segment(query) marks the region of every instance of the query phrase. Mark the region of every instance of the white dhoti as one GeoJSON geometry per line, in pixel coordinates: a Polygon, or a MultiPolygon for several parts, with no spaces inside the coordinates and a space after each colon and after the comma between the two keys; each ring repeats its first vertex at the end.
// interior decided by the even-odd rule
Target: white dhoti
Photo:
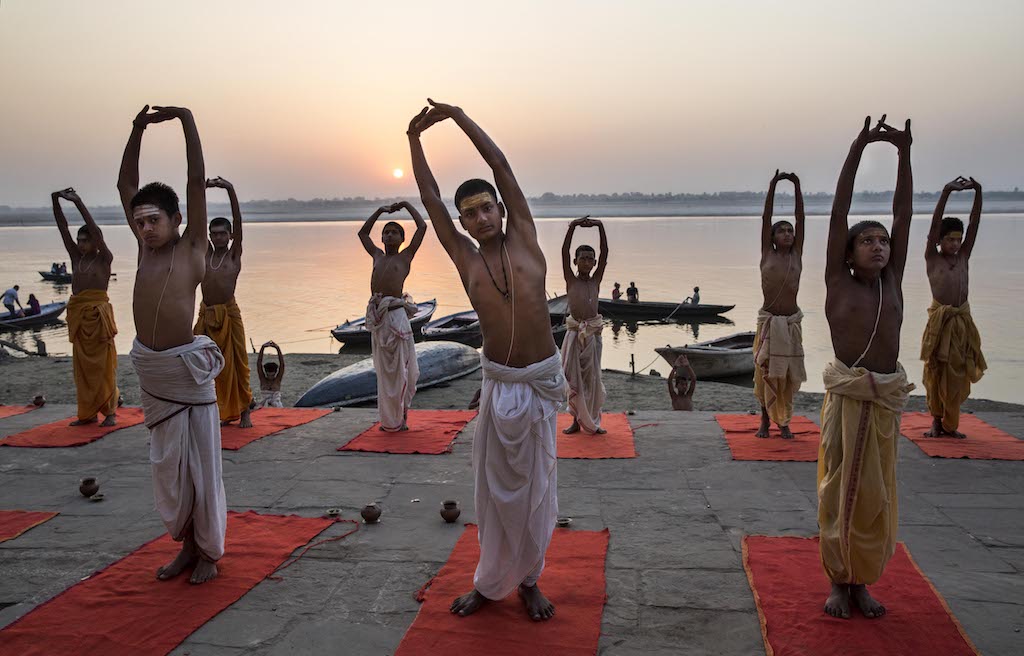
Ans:
{"type": "Polygon", "coordinates": [[[565,400],[566,388],[558,351],[549,358],[520,369],[493,363],[482,355],[483,376],[479,415],[473,442],[473,461],[475,476],[475,507],[477,516],[480,559],[474,575],[474,589],[490,600],[501,600],[521,585],[534,586],[543,569],[545,553],[550,541],[558,511],[557,484],[556,418],[561,403],[565,400]]]}
{"type": "Polygon", "coordinates": [[[371,333],[372,357],[377,376],[378,410],[381,429],[387,431],[398,431],[405,425],[408,411],[415,393],[419,372],[415,349],[414,337],[409,318],[415,314],[417,306],[408,294],[398,298],[377,293],[373,295],[368,304],[366,315],[366,327],[371,333]]]}
{"type": "Polygon", "coordinates": [[[599,315],[579,322],[570,315],[566,317],[567,332],[562,347],[562,366],[569,390],[568,395],[568,409],[582,430],[593,435],[600,428],[602,408],[606,394],[601,375],[601,366],[603,317],[599,315]]]}
{"type": "Polygon", "coordinates": [[[281,391],[265,391],[261,390],[261,398],[257,406],[259,408],[273,407],[274,408],[282,408],[283,406],[281,394],[281,391]]]}
{"type": "Polygon", "coordinates": [[[196,336],[191,343],[163,351],[153,351],[135,340],[130,355],[138,375],[146,426],[151,432],[150,455],[156,508],[174,540],[182,540],[190,529],[201,555],[209,560],[217,560],[223,555],[226,526],[226,501],[222,476],[221,439],[215,380],[224,363],[223,356],[213,340],[206,336],[196,336]]]}

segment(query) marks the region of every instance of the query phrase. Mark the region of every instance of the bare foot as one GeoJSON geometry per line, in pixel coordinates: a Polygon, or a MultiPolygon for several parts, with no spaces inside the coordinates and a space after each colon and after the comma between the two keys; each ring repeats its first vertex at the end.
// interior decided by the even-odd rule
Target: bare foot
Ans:
{"type": "Polygon", "coordinates": [[[199,558],[192,575],[190,579],[190,583],[195,584],[200,584],[211,580],[218,575],[218,570],[214,562],[199,558]]]}
{"type": "Polygon", "coordinates": [[[595,432],[595,434],[599,434],[602,435],[607,433],[607,430],[600,427],[598,427],[595,432]]]}
{"type": "Polygon", "coordinates": [[[527,610],[527,614],[535,621],[547,620],[554,616],[555,609],[553,604],[542,594],[537,585],[531,586],[519,585],[519,593],[523,600],[527,610]]]}
{"type": "Polygon", "coordinates": [[[761,438],[769,438],[770,422],[767,414],[766,409],[762,408],[761,422],[759,428],[755,434],[756,437],[761,438]]]}
{"type": "Polygon", "coordinates": [[[103,427],[116,426],[116,413],[106,416],[104,421],[99,425],[103,427]]]}
{"type": "Polygon", "coordinates": [[[885,615],[886,611],[885,607],[870,595],[865,585],[849,585],[849,596],[865,616],[870,619],[880,617],[885,615]]]}
{"type": "Polygon", "coordinates": [[[93,415],[93,417],[85,419],[77,419],[73,421],[68,425],[72,426],[79,426],[94,423],[97,421],[97,417],[93,415]]]}
{"type": "Polygon", "coordinates": [[[253,426],[251,419],[251,414],[249,409],[245,409],[247,410],[243,410],[240,416],[239,427],[242,428],[252,428],[253,426]]]}
{"type": "Polygon", "coordinates": [[[479,388],[478,389],[471,400],[468,406],[468,409],[473,410],[478,408],[480,403],[480,398],[482,390],[483,389],[479,388]]]}
{"type": "Polygon", "coordinates": [[[462,616],[467,616],[478,610],[488,600],[475,589],[470,592],[455,599],[450,606],[450,612],[462,616]]]}
{"type": "Polygon", "coordinates": [[[403,424],[399,429],[399,432],[406,431],[410,430],[409,429],[408,425],[404,423],[403,424]]]}
{"type": "Polygon", "coordinates": [[[794,439],[794,436],[789,426],[779,426],[780,433],[783,439],[794,439]]]}
{"type": "Polygon", "coordinates": [[[183,545],[181,550],[173,561],[161,567],[157,571],[157,578],[160,580],[167,580],[177,576],[187,567],[193,564],[198,557],[187,545],[183,545]]]}
{"type": "Polygon", "coordinates": [[[834,617],[845,619],[850,618],[850,599],[848,586],[840,584],[833,583],[830,594],[827,599],[824,606],[824,612],[834,617]]]}
{"type": "Polygon", "coordinates": [[[959,439],[966,439],[967,435],[961,432],[957,431],[953,430],[955,431],[949,432],[947,434],[948,436],[959,439]]]}
{"type": "Polygon", "coordinates": [[[578,422],[574,419],[571,425],[567,428],[563,430],[563,434],[573,434],[579,432],[580,428],[578,422]]]}
{"type": "Polygon", "coordinates": [[[941,437],[945,435],[945,432],[941,424],[941,418],[937,417],[933,417],[932,425],[931,429],[924,434],[925,437],[935,438],[936,437],[941,437]]]}

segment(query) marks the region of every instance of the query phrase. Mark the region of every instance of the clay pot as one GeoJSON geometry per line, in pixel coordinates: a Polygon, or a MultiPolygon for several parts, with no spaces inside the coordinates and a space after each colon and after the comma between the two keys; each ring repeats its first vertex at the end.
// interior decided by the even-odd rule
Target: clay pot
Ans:
{"type": "Polygon", "coordinates": [[[461,513],[458,502],[454,500],[447,500],[442,503],[442,507],[440,511],[440,514],[446,523],[453,523],[457,520],[461,513]]]}
{"type": "Polygon", "coordinates": [[[38,407],[43,407],[46,403],[46,399],[44,395],[38,393],[32,400],[32,404],[38,407]]]}
{"type": "Polygon", "coordinates": [[[360,513],[365,522],[369,524],[377,523],[381,515],[381,508],[375,503],[370,503],[363,508],[360,513]]]}
{"type": "Polygon", "coordinates": [[[81,479],[79,490],[82,495],[86,497],[91,497],[97,493],[99,489],[99,485],[94,477],[90,477],[81,479]]]}

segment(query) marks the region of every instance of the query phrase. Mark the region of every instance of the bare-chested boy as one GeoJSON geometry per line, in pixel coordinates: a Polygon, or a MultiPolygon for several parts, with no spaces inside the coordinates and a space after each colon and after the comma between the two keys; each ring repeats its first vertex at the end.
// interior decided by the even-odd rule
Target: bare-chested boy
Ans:
{"type": "Polygon", "coordinates": [[[982,187],[972,178],[959,177],[945,186],[935,209],[926,247],[925,259],[933,300],[928,310],[928,320],[922,340],[921,359],[925,361],[923,378],[929,410],[933,418],[932,429],[924,435],[928,437],[967,437],[958,430],[961,404],[968,398],[972,384],[980,380],[987,366],[981,350],[981,338],[972,317],[968,300],[969,260],[976,240],[982,209],[982,187]],[[954,217],[943,217],[948,197],[952,192],[970,190],[976,192],[966,235],[962,221],[954,217]]]}
{"type": "Polygon", "coordinates": [[[565,383],[551,329],[545,293],[546,262],[539,245],[530,208],[508,162],[491,138],[458,107],[432,102],[412,120],[408,132],[414,170],[423,202],[439,239],[456,266],[471,303],[481,320],[483,377],[479,416],[473,447],[475,498],[481,556],[474,577],[474,589],[451,603],[451,612],[463,616],[474,612],[488,600],[499,600],[518,589],[531,619],[544,620],[553,616],[554,608],[537,586],[557,515],[556,411],[565,399],[565,383]],[[422,150],[420,134],[431,126],[450,117],[471,140],[494,174],[502,203],[492,185],[478,178],[462,183],[454,195],[460,222],[472,240],[456,230],[422,150]],[[507,233],[501,228],[508,209],[507,233]]]}
{"type": "Polygon", "coordinates": [[[826,315],[835,352],[834,362],[826,366],[817,480],[820,560],[833,586],[823,608],[830,616],[849,618],[851,600],[868,619],[883,616],[886,608],[870,596],[866,586],[875,583],[895,550],[898,519],[897,508],[896,461],[901,413],[913,388],[898,360],[903,310],[902,280],[906,263],[913,197],[910,120],[902,131],[887,126],[883,118],[870,130],[870,117],[853,143],[840,175],[832,209],[826,257],[826,315]],[[878,140],[894,144],[899,155],[891,234],[877,221],[862,221],[849,228],[847,224],[856,174],[865,146],[878,140]]]}
{"type": "Polygon", "coordinates": [[[232,222],[222,216],[210,220],[208,228],[211,248],[207,251],[205,274],[201,285],[202,299],[193,331],[197,335],[206,335],[216,343],[224,358],[224,365],[216,380],[216,388],[220,421],[225,424],[238,420],[241,428],[252,428],[250,413],[252,401],[248,355],[243,322],[235,294],[242,258],[242,216],[233,184],[219,176],[206,181],[206,188],[219,188],[227,190],[232,214],[232,222]]]}
{"type": "Polygon", "coordinates": [[[69,338],[73,345],[73,366],[78,408],[76,420],[70,425],[80,425],[95,422],[100,412],[105,416],[101,426],[116,425],[116,412],[120,395],[117,385],[117,357],[114,339],[117,333],[113,311],[107,294],[113,256],[104,239],[103,234],[79,196],[72,187],[52,194],[53,213],[73,267],[72,295],[67,305],[67,315],[69,338]],[[77,240],[72,239],[67,221],[60,204],[61,199],[74,203],[86,224],[78,229],[77,240]]]}
{"type": "Polygon", "coordinates": [[[404,285],[411,268],[411,263],[422,243],[426,232],[426,224],[420,213],[409,203],[404,201],[379,208],[369,217],[359,232],[359,237],[366,251],[374,259],[371,277],[371,294],[366,313],[366,327],[371,333],[372,356],[377,376],[379,423],[381,431],[391,432],[408,430],[407,419],[419,374],[413,331],[409,319],[414,315],[417,307],[411,296],[404,292],[404,285]],[[382,231],[383,250],[374,244],[370,235],[373,226],[381,214],[395,212],[405,208],[415,221],[416,231],[408,247],[400,251],[405,235],[402,225],[392,221],[385,224],[382,231]]]}
{"type": "Polygon", "coordinates": [[[696,376],[688,360],[685,355],[678,355],[668,378],[668,387],[673,410],[682,411],[693,411],[692,399],[696,385],[696,376]]]}
{"type": "Polygon", "coordinates": [[[136,116],[121,164],[118,188],[129,224],[138,241],[138,265],[132,306],[137,334],[130,354],[138,375],[146,424],[151,433],[150,452],[156,506],[171,536],[184,544],[176,559],[156,571],[160,580],[172,578],[194,563],[191,583],[202,583],[218,575],[215,562],[223,555],[226,523],[226,502],[222,478],[221,439],[214,380],[225,362],[218,347],[209,337],[193,335],[192,324],[196,289],[204,278],[207,246],[206,177],[199,134],[190,110],[176,107],[154,107],[151,113],[148,105],[136,116]],[[183,233],[179,233],[182,217],[175,192],[167,185],[155,181],[139,189],[139,158],[143,133],[148,125],[178,119],[184,131],[187,161],[187,225],[183,233]]]}
{"type": "Polygon", "coordinates": [[[273,340],[263,343],[259,351],[257,361],[257,371],[260,382],[261,398],[256,407],[274,407],[279,408],[283,407],[281,396],[281,388],[285,370],[285,363],[283,354],[279,346],[273,340]],[[267,347],[275,349],[277,356],[277,362],[264,362],[264,354],[267,347]]]}
{"type": "Polygon", "coordinates": [[[603,317],[598,312],[598,296],[608,260],[608,243],[603,223],[588,216],[572,221],[569,225],[562,248],[562,265],[567,291],[569,313],[566,319],[567,332],[562,347],[562,366],[569,389],[568,407],[574,421],[563,433],[570,434],[580,431],[590,434],[603,434],[607,431],[601,427],[601,412],[605,397],[605,389],[601,377],[601,365],[603,317]],[[570,260],[572,236],[576,228],[598,227],[601,253],[598,260],[592,246],[582,244],[576,250],[574,259],[570,260]],[[572,271],[572,263],[577,266],[577,274],[572,271]]]}
{"type": "Polygon", "coordinates": [[[754,380],[754,393],[761,406],[761,424],[756,434],[760,439],[769,437],[770,420],[775,422],[783,438],[792,439],[793,435],[789,427],[792,416],[794,395],[806,379],[802,341],[802,312],[796,303],[802,270],[802,254],[805,230],[804,206],[799,178],[794,173],[780,173],[777,169],[767,193],[762,222],[760,271],[764,299],[758,317],[754,346],[755,371],[754,380]],[[776,185],[780,180],[789,180],[794,184],[796,226],[785,220],[772,223],[776,185]]]}

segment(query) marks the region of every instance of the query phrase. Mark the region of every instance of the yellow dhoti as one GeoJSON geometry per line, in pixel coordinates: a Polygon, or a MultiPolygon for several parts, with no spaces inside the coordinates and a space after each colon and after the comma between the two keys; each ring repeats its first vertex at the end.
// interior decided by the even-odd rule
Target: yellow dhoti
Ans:
{"type": "Polygon", "coordinates": [[[216,378],[216,392],[220,421],[238,420],[243,411],[249,408],[252,400],[250,385],[250,375],[244,329],[239,307],[232,298],[228,303],[208,306],[204,302],[200,304],[199,314],[194,329],[194,334],[210,336],[224,355],[224,367],[216,378]]]}
{"type": "Polygon", "coordinates": [[[112,307],[106,291],[90,289],[72,295],[67,305],[67,319],[69,331],[69,340],[73,345],[73,367],[77,398],[77,417],[81,420],[95,418],[99,412],[108,417],[116,412],[119,395],[117,384],[117,357],[114,339],[117,333],[112,307]]]}
{"type": "Polygon", "coordinates": [[[823,404],[817,478],[820,554],[823,567],[832,582],[840,584],[871,584],[877,581],[895,550],[898,521],[898,501],[896,479],[897,444],[901,414],[914,385],[908,383],[904,368],[899,364],[895,373],[877,374],[860,367],[852,369],[837,360],[827,366],[824,373],[825,400],[823,404]]]}
{"type": "Polygon", "coordinates": [[[803,313],[799,310],[790,316],[779,316],[760,310],[758,314],[757,328],[753,347],[755,363],[754,393],[761,406],[767,410],[769,418],[779,426],[788,426],[792,418],[794,395],[807,378],[804,362],[804,353],[802,345],[802,323],[803,313]]]}
{"type": "Polygon", "coordinates": [[[987,365],[981,350],[981,341],[979,333],[971,315],[969,302],[957,307],[941,304],[934,300],[928,310],[928,319],[922,340],[921,359],[925,361],[923,377],[929,411],[932,416],[941,418],[943,430],[951,432],[958,428],[961,404],[968,398],[972,383],[978,382],[982,377],[987,365]]]}

